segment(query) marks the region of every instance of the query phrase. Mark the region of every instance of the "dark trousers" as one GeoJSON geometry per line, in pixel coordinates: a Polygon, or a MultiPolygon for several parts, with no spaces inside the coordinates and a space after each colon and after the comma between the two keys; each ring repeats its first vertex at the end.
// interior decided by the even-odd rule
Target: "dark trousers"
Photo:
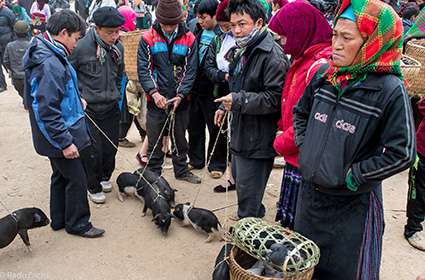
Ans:
{"type": "MultiPolygon", "coordinates": [[[[87,120],[92,138],[92,147],[89,154],[85,156],[85,161],[89,159],[88,164],[85,165],[88,170],[88,190],[92,193],[102,192],[102,186],[100,185],[100,181],[109,181],[115,168],[115,159],[117,150],[94,125],[91,120],[87,120]]],[[[100,128],[117,147],[118,143],[119,125],[120,116],[120,112],[117,105],[116,109],[114,109],[103,118],[97,118],[91,115],[90,116],[100,128]]]]}
{"type": "Polygon", "coordinates": [[[274,159],[254,159],[233,155],[232,156],[232,172],[235,179],[238,202],[238,215],[240,218],[251,217],[264,217],[265,213],[265,208],[262,202],[267,182],[272,170],[274,159]]]}
{"type": "Polygon", "coordinates": [[[137,118],[128,111],[127,102],[124,94],[123,106],[122,106],[120,119],[119,132],[119,140],[124,140],[124,138],[126,138],[128,132],[133,122],[134,122],[138,130],[141,137],[143,139],[146,135],[146,131],[142,128],[137,119],[137,118]]]}
{"type": "Polygon", "coordinates": [[[370,193],[341,196],[330,195],[319,191],[310,183],[303,181],[298,196],[294,230],[315,242],[320,247],[320,263],[316,266],[313,278],[319,280],[378,280],[382,246],[382,239],[384,227],[381,186],[377,187],[370,193]]]}
{"type": "MultiPolygon", "coordinates": [[[[149,102],[147,108],[147,119],[146,123],[147,127],[148,145],[148,156],[152,155],[148,165],[149,169],[158,174],[161,174],[164,160],[164,154],[162,150],[162,138],[164,134],[160,135],[162,128],[163,128],[168,116],[166,111],[159,109],[151,102],[149,102]],[[154,148],[157,141],[158,144],[154,151],[154,148]],[[158,142],[159,136],[161,138],[158,142]]],[[[175,113],[175,127],[169,131],[172,144],[172,160],[174,169],[175,177],[181,177],[188,171],[187,162],[188,145],[185,134],[189,121],[189,106],[186,104],[181,104],[177,111],[175,113]]],[[[167,127],[169,127],[168,122],[167,127]]]]}
{"type": "MultiPolygon", "coordinates": [[[[207,160],[210,156],[220,129],[214,123],[214,117],[217,107],[212,97],[201,96],[192,100],[190,111],[190,120],[188,129],[189,139],[189,160],[191,165],[198,169],[200,169],[204,167],[206,163],[205,148],[206,139],[205,126],[207,126],[210,135],[209,139],[207,160]]],[[[224,172],[226,169],[226,156],[227,152],[226,135],[222,134],[219,138],[208,168],[209,171],[219,171],[224,172]]]]}
{"type": "Polygon", "coordinates": [[[6,46],[7,45],[0,45],[0,88],[5,88],[6,90],[7,86],[5,76],[3,70],[3,59],[6,46]]]}
{"type": "Polygon", "coordinates": [[[414,234],[423,230],[422,222],[424,221],[425,217],[425,157],[418,154],[419,158],[419,162],[416,169],[415,167],[410,168],[409,177],[409,188],[407,202],[407,223],[405,226],[405,231],[404,233],[406,238],[410,237],[414,234]]]}
{"type": "Polygon", "coordinates": [[[49,158],[53,172],[51,178],[50,201],[50,205],[51,227],[55,230],[65,228],[67,232],[75,234],[82,233],[90,229],[92,225],[89,221],[90,217],[90,211],[87,196],[87,184],[86,175],[82,159],[49,158]]]}

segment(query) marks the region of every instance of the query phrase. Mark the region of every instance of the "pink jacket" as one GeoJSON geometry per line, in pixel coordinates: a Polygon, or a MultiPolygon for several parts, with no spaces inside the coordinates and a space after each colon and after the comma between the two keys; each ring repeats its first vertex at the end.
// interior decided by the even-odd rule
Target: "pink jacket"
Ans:
{"type": "Polygon", "coordinates": [[[332,52],[330,43],[321,43],[312,46],[306,50],[302,56],[293,62],[287,74],[282,94],[281,115],[281,119],[279,122],[279,129],[283,132],[274,139],[274,148],[277,153],[284,157],[285,161],[294,166],[298,167],[298,149],[294,142],[293,116],[292,111],[293,108],[304,93],[305,89],[320,66],[327,63],[331,56],[332,52]]]}

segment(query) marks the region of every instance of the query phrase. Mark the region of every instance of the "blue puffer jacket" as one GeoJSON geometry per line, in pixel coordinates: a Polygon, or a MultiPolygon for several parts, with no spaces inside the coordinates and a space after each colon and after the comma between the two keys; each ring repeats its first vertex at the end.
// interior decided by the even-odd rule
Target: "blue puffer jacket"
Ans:
{"type": "Polygon", "coordinates": [[[48,41],[40,35],[33,39],[24,57],[25,81],[25,101],[28,108],[30,117],[34,147],[38,154],[51,157],[63,157],[62,150],[74,143],[80,151],[90,145],[90,139],[79,93],[77,83],[77,77],[74,69],[68,61],[64,50],[60,47],[48,41]]]}

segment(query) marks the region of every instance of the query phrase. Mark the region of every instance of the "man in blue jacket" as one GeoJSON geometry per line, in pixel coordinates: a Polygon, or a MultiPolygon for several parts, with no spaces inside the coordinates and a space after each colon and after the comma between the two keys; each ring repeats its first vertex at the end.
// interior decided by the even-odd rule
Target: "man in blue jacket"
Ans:
{"type": "Polygon", "coordinates": [[[25,101],[29,111],[34,147],[38,154],[49,157],[53,172],[51,180],[50,205],[51,225],[53,230],[65,229],[68,233],[90,238],[100,237],[104,234],[104,230],[96,228],[89,222],[90,212],[87,197],[87,181],[84,166],[81,157],[91,144],[83,109],[86,103],[80,98],[75,70],[69,62],[68,57],[80,37],[85,31],[85,23],[78,15],[68,9],[54,14],[49,20],[46,32],[35,37],[32,41],[24,57],[25,81],[25,101]]]}

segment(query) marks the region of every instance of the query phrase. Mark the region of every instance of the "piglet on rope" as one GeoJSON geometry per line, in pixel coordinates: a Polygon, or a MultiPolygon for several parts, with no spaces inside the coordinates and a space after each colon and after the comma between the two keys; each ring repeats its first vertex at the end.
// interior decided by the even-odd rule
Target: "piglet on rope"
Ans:
{"type": "Polygon", "coordinates": [[[196,230],[208,234],[207,242],[211,242],[215,237],[219,237],[220,241],[223,239],[222,235],[220,231],[222,227],[217,217],[214,213],[209,210],[200,208],[192,207],[190,203],[184,204],[177,204],[174,209],[173,213],[174,217],[181,221],[184,226],[191,225],[196,230]]]}

